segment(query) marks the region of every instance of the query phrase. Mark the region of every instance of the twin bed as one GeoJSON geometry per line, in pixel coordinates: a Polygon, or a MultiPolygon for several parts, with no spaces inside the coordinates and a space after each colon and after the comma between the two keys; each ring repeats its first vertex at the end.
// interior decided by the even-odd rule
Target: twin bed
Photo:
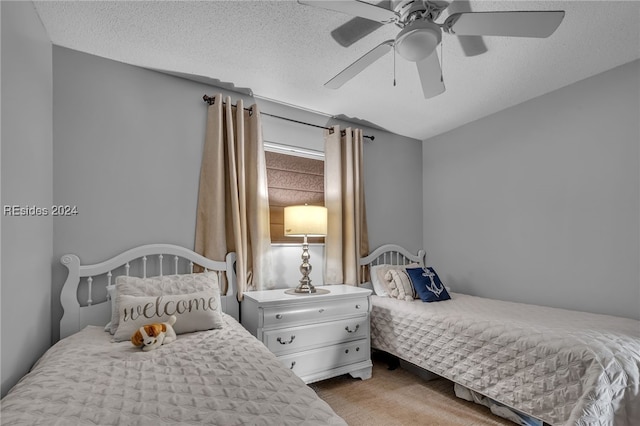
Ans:
{"type": "MultiPolygon", "coordinates": [[[[300,379],[239,324],[233,253],[224,262],[212,261],[181,247],[161,244],[137,247],[100,264],[81,265],[78,257],[69,254],[61,259],[70,271],[60,298],[65,312],[61,322],[61,340],[48,351],[2,401],[2,425],[128,424],[297,425],[342,425],[347,424],[300,379]],[[191,277],[196,264],[204,268],[216,284],[219,328],[181,333],[176,341],[146,353],[127,341],[115,342],[107,323],[115,318],[109,294],[123,304],[124,296],[111,294],[116,278],[138,275],[146,286],[149,282],[148,275],[167,276],[174,280],[191,277]]],[[[487,299],[451,292],[451,300],[427,303],[407,298],[372,296],[371,339],[373,348],[393,355],[456,383],[464,390],[492,400],[552,425],[640,425],[640,321],[487,299]]],[[[413,254],[396,245],[385,245],[359,261],[362,268],[372,270],[373,265],[391,265],[397,269],[411,263],[424,266],[424,251],[413,254]]],[[[140,297],[169,300],[176,295],[135,285],[140,297]]],[[[121,278],[136,283],[137,279],[121,278]]]]}
{"type": "MultiPolygon", "coordinates": [[[[229,254],[225,262],[211,261],[187,249],[170,245],[149,245],[130,250],[107,261],[93,265],[80,265],[78,257],[69,254],[61,259],[70,272],[60,297],[65,311],[61,323],[61,340],[46,352],[27,375],[20,380],[2,401],[2,425],[160,425],[164,424],[225,425],[346,425],[343,420],[290,370],[284,367],[270,351],[238,323],[238,307],[233,254],[229,254]],[[111,302],[95,303],[94,299],[106,299],[105,288],[113,286],[117,276],[140,275],[143,283],[148,283],[147,275],[163,275],[163,270],[171,273],[166,279],[190,278],[196,264],[205,268],[219,286],[225,282],[226,290],[209,307],[216,305],[223,311],[217,313],[222,321],[221,328],[179,334],[176,341],[145,353],[128,341],[112,342],[114,336],[105,330],[105,324],[113,319],[111,302]]],[[[191,320],[179,316],[175,326],[191,320]]],[[[173,295],[152,296],[170,300],[173,295]]],[[[141,288],[142,293],[147,294],[149,289],[141,288]]],[[[196,323],[189,325],[198,329],[197,317],[196,323]]]]}
{"type": "MultiPolygon", "coordinates": [[[[489,398],[524,414],[552,425],[640,425],[640,322],[631,319],[488,299],[450,292],[452,299],[424,304],[420,299],[408,301],[390,297],[372,296],[371,329],[372,347],[391,354],[431,372],[448,379],[463,387],[461,393],[472,393],[489,398]]],[[[415,263],[424,266],[424,251],[413,254],[399,246],[385,245],[359,261],[361,266],[371,269],[376,265],[391,264],[400,266],[415,263]]]]}

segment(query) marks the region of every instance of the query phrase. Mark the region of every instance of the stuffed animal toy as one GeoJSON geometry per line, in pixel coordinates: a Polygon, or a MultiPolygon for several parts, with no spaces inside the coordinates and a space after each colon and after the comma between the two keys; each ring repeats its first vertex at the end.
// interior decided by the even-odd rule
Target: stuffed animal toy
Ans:
{"type": "Polygon", "coordinates": [[[177,338],[175,331],[172,326],[176,321],[176,316],[172,315],[165,323],[155,323],[142,326],[135,332],[131,338],[132,345],[139,347],[141,346],[143,351],[150,351],[157,348],[162,345],[170,343],[176,340],[177,338]]]}

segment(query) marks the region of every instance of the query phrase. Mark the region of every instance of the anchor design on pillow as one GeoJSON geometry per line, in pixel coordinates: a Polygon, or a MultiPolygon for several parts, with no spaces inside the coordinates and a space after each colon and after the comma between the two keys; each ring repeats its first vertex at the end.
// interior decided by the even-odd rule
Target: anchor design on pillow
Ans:
{"type": "Polygon", "coordinates": [[[439,297],[442,292],[444,291],[444,287],[442,284],[438,287],[433,278],[437,275],[429,269],[427,268],[422,268],[423,270],[422,276],[424,277],[428,277],[431,281],[431,285],[430,286],[426,286],[427,289],[436,295],[436,297],[439,297]]]}

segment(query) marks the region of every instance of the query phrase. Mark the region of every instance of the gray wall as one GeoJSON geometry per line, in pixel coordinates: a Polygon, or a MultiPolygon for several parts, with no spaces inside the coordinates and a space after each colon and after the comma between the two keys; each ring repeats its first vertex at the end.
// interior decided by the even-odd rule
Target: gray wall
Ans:
{"type": "Polygon", "coordinates": [[[635,318],[640,318],[640,169],[639,164],[640,126],[640,61],[635,61],[529,101],[423,142],[424,214],[424,243],[429,261],[455,291],[490,297],[635,318]]]}
{"type": "MultiPolygon", "coordinates": [[[[77,253],[84,263],[99,262],[136,245],[163,242],[193,248],[199,173],[207,106],[202,100],[203,94],[215,94],[205,85],[55,46],[53,56],[54,118],[53,123],[53,195],[58,202],[78,206],[78,216],[53,219],[53,251],[56,259],[67,253],[77,253]]],[[[63,312],[58,298],[66,276],[66,269],[58,263],[53,270],[52,329],[54,342],[58,337],[58,324],[63,312]]]]}
{"type": "MultiPolygon", "coordinates": [[[[50,43],[31,2],[4,2],[0,3],[1,17],[1,90],[2,94],[1,117],[1,191],[2,206],[33,206],[50,209],[52,202],[52,51],[50,43]]],[[[52,216],[6,216],[3,210],[1,246],[2,260],[1,283],[1,396],[7,392],[49,346],[51,338],[48,325],[50,321],[52,238],[52,216]]]]}
{"type": "MultiPolygon", "coordinates": [[[[56,259],[66,253],[78,253],[84,263],[100,261],[130,247],[145,243],[164,242],[193,247],[199,173],[205,126],[206,106],[201,99],[204,93],[211,95],[223,90],[207,85],[55,46],[53,50],[54,119],[53,124],[53,193],[59,203],[77,205],[79,213],[76,217],[54,219],[54,255],[56,259]]],[[[365,147],[365,179],[368,185],[366,193],[372,247],[387,242],[397,242],[415,250],[421,246],[422,221],[421,142],[374,129],[365,129],[366,134],[375,134],[376,140],[365,147]],[[389,213],[390,206],[408,206],[408,212],[400,216],[389,213]],[[403,166],[381,169],[385,161],[403,166]]],[[[316,129],[272,118],[264,118],[264,139],[290,144],[322,136],[316,129]]],[[[263,100],[258,102],[262,111],[317,123],[327,123],[328,117],[263,100]]],[[[58,335],[57,325],[62,313],[58,297],[67,272],[63,267],[55,265],[53,274],[52,329],[54,341],[58,335]]],[[[243,96],[246,106],[255,101],[243,96]]],[[[232,93],[234,102],[242,95],[232,93]]]]}

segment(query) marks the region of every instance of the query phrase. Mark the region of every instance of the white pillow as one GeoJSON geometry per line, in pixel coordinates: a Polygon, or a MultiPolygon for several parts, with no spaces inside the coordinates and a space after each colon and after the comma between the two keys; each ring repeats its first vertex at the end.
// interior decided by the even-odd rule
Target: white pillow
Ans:
{"type": "Polygon", "coordinates": [[[221,328],[223,324],[219,291],[207,290],[197,293],[155,296],[142,296],[118,295],[118,305],[119,325],[115,333],[113,340],[117,342],[129,340],[134,333],[145,324],[166,322],[172,314],[178,318],[173,326],[176,334],[186,333],[217,328],[221,328]]]}
{"type": "Polygon", "coordinates": [[[406,265],[399,265],[383,264],[375,265],[371,267],[370,276],[373,288],[376,295],[384,297],[389,297],[387,289],[388,282],[385,278],[387,272],[391,269],[402,270],[404,271],[407,267],[411,268],[420,267],[419,263],[413,263],[406,265]]]}
{"type": "Polygon", "coordinates": [[[139,296],[150,296],[155,297],[167,295],[174,295],[194,293],[207,290],[215,290],[219,296],[220,291],[217,272],[211,270],[210,272],[190,274],[157,276],[157,277],[142,278],[126,276],[118,276],[116,279],[115,290],[111,293],[112,313],[110,330],[111,334],[115,334],[119,325],[119,315],[118,296],[122,295],[139,296]]]}
{"type": "Polygon", "coordinates": [[[381,264],[372,266],[370,270],[370,277],[371,281],[375,294],[382,297],[386,297],[388,296],[386,288],[383,283],[383,280],[387,270],[390,265],[381,264]]]}

